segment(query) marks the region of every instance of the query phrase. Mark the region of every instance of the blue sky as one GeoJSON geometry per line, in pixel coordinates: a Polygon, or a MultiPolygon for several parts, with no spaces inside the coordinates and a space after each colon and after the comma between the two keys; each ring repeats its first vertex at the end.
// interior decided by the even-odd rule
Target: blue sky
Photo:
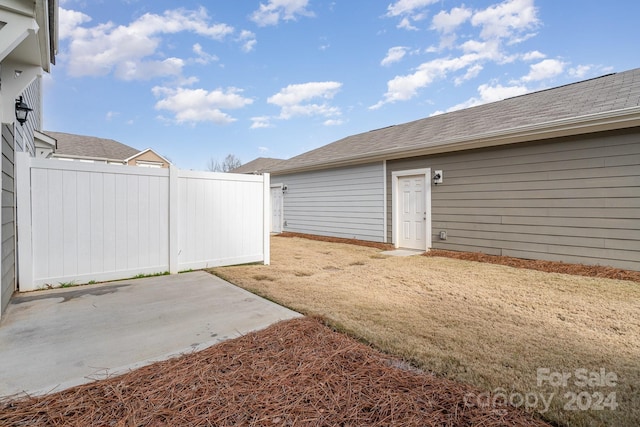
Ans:
{"type": "Polygon", "coordinates": [[[350,135],[454,110],[640,66],[638,53],[640,1],[548,0],[464,1],[456,0],[236,0],[184,1],[148,0],[60,0],[60,46],[55,67],[45,78],[44,129],[110,138],[140,149],[152,148],[181,168],[205,170],[209,159],[221,160],[232,153],[245,163],[257,157],[289,158],[350,135]]]}

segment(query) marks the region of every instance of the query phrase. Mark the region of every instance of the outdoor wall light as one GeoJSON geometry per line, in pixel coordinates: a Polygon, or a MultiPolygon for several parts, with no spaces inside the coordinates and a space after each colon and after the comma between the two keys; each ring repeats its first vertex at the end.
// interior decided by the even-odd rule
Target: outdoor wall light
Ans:
{"type": "Polygon", "coordinates": [[[27,120],[28,113],[33,110],[23,101],[23,97],[21,96],[15,101],[15,113],[17,121],[18,121],[22,127],[27,120]]]}
{"type": "Polygon", "coordinates": [[[442,170],[436,170],[434,173],[433,177],[433,181],[435,185],[440,184],[443,182],[443,174],[442,170]]]}

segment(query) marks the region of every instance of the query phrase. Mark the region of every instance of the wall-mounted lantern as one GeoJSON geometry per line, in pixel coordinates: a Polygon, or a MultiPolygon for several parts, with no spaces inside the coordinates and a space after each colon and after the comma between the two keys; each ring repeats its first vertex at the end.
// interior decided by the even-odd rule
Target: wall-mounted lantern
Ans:
{"type": "Polygon", "coordinates": [[[28,113],[33,110],[23,101],[23,97],[21,96],[15,101],[15,113],[17,121],[18,121],[22,127],[27,120],[28,113]]]}
{"type": "Polygon", "coordinates": [[[443,182],[443,174],[442,170],[436,170],[434,173],[433,178],[433,182],[435,185],[444,183],[443,182]]]}

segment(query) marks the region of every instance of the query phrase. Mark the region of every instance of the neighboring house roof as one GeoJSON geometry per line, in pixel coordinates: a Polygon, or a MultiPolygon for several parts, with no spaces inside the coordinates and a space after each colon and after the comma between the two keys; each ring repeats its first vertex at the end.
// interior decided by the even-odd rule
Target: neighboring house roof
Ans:
{"type": "Polygon", "coordinates": [[[114,140],[89,136],[80,135],[58,132],[45,131],[43,132],[57,140],[57,148],[54,157],[68,157],[112,161],[123,161],[140,153],[140,150],[126,145],[114,140]]]}
{"type": "Polygon", "coordinates": [[[252,174],[250,173],[257,174],[268,173],[272,170],[283,164],[286,160],[281,159],[260,157],[253,160],[230,171],[231,173],[252,174]]]}
{"type": "Polygon", "coordinates": [[[562,136],[576,135],[600,131],[640,126],[640,68],[506,99],[466,109],[434,116],[351,136],[294,157],[279,165],[272,173],[287,173],[400,158],[544,139],[562,136]]]}

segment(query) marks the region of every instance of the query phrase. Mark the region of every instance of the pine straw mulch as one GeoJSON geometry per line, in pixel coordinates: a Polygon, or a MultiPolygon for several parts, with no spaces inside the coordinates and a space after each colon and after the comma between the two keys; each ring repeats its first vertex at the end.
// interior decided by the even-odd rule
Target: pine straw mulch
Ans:
{"type": "Polygon", "coordinates": [[[465,396],[476,396],[481,392],[469,386],[421,372],[341,333],[335,332],[316,319],[301,318],[278,323],[264,330],[221,343],[204,350],[147,366],[116,377],[79,386],[50,395],[0,402],[0,426],[212,426],[244,425],[249,426],[390,426],[543,426],[548,425],[516,407],[503,406],[465,405],[465,396]]]}
{"type": "MultiPolygon", "coordinates": [[[[462,252],[432,249],[423,255],[427,256],[455,258],[456,259],[503,265],[512,267],[529,269],[541,271],[592,277],[614,279],[640,282],[640,271],[625,270],[606,266],[575,264],[551,261],[523,259],[505,256],[498,256],[472,252],[462,252]]],[[[286,232],[278,235],[284,237],[298,237],[321,241],[352,244],[377,248],[383,250],[394,250],[393,245],[352,239],[338,238],[286,232]]]]}

